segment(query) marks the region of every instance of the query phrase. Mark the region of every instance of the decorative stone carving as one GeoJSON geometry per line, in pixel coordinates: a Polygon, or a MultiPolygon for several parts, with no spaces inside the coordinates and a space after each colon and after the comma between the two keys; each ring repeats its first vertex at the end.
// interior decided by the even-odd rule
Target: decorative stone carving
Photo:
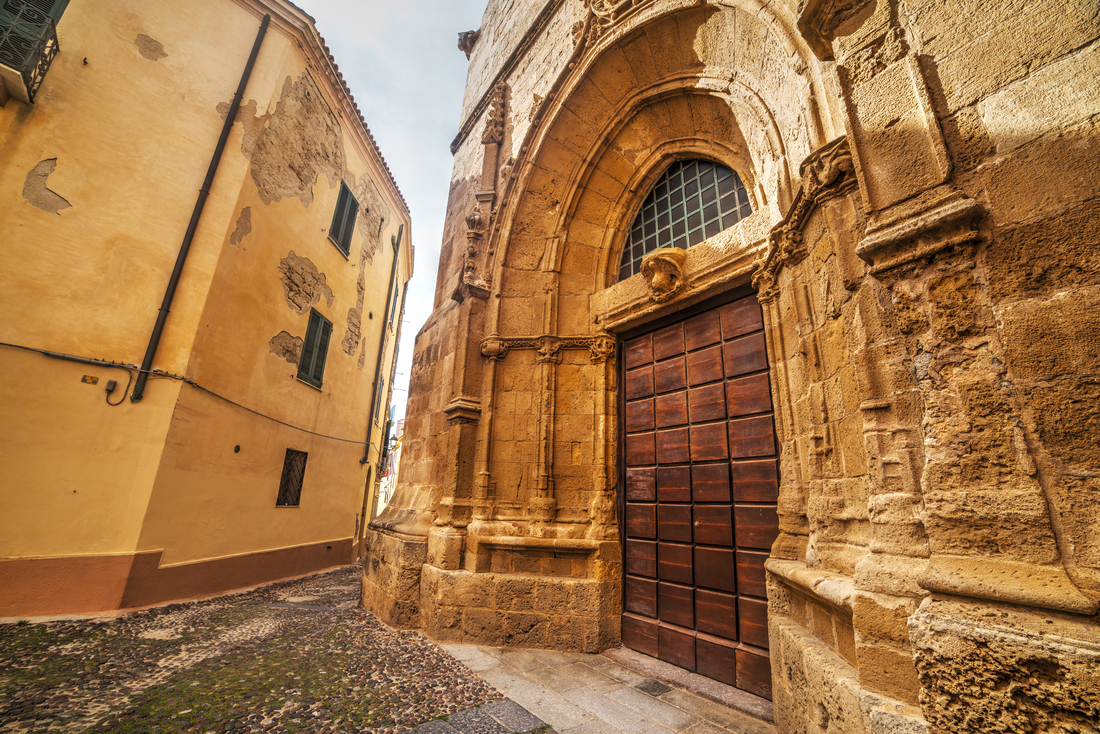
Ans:
{"type": "Polygon", "coordinates": [[[475,424],[480,420],[481,408],[480,401],[473,398],[462,396],[458,396],[451,401],[444,409],[444,414],[446,415],[448,423],[452,425],[459,424],[475,424]]]}
{"type": "Polygon", "coordinates": [[[539,339],[537,362],[546,363],[560,364],[562,359],[561,351],[562,347],[561,340],[553,336],[544,336],[539,339]]]}
{"type": "Polygon", "coordinates": [[[561,350],[572,349],[588,349],[593,363],[604,362],[615,355],[616,347],[615,338],[605,333],[586,336],[570,336],[560,337],[549,335],[534,337],[502,337],[495,335],[488,337],[481,342],[481,353],[490,360],[499,361],[504,359],[511,349],[533,349],[539,352],[539,361],[561,361],[561,350]]]}
{"type": "Polygon", "coordinates": [[[576,22],[571,29],[575,48],[582,45],[588,50],[608,31],[625,17],[643,6],[651,4],[653,0],[583,0],[585,6],[588,11],[583,20],[576,22]]]}
{"type": "Polygon", "coordinates": [[[596,364],[605,362],[615,355],[616,347],[616,343],[614,338],[608,335],[601,335],[594,338],[589,346],[592,363],[596,364]]]}
{"type": "Polygon", "coordinates": [[[494,89],[490,104],[490,108],[487,116],[486,127],[482,137],[482,144],[502,144],[504,139],[505,91],[505,85],[501,82],[494,89]]]}
{"type": "Polygon", "coordinates": [[[465,218],[467,229],[467,245],[464,251],[462,270],[462,277],[459,285],[452,294],[452,298],[460,303],[471,296],[484,300],[488,298],[490,290],[490,283],[480,276],[477,271],[477,259],[480,253],[479,246],[488,224],[482,214],[480,201],[465,218]]]}
{"type": "Polygon", "coordinates": [[[467,59],[469,59],[472,51],[480,36],[480,29],[458,33],[458,48],[465,54],[467,59]]]}
{"type": "Polygon", "coordinates": [[[836,31],[843,24],[866,10],[869,5],[872,11],[876,4],[871,0],[801,0],[797,9],[798,16],[797,27],[819,60],[826,61],[833,60],[832,40],[836,37],[836,31]]]}
{"type": "Polygon", "coordinates": [[[507,354],[509,347],[507,343],[498,337],[489,337],[482,341],[481,346],[481,351],[483,355],[493,361],[500,361],[504,359],[507,354]]]}
{"type": "Polygon", "coordinates": [[[775,285],[779,270],[786,265],[795,265],[807,255],[803,247],[802,231],[811,213],[823,201],[846,194],[856,189],[858,185],[854,172],[853,160],[846,136],[841,136],[809,155],[799,168],[802,183],[788,214],[769,234],[769,248],[764,262],[753,277],[753,284],[758,290],[760,300],[766,302],[775,296],[775,285]]]}
{"type": "Polygon", "coordinates": [[[660,248],[646,255],[642,262],[641,271],[650,289],[652,300],[661,303],[669,301],[682,291],[687,281],[685,272],[686,258],[686,251],[679,248],[660,248]]]}

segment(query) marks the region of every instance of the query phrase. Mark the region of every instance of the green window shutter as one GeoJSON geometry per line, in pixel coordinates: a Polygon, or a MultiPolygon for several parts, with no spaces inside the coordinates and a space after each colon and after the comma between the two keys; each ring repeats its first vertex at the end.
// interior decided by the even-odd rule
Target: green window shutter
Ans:
{"type": "Polygon", "coordinates": [[[329,232],[329,237],[338,248],[346,255],[350,254],[350,246],[358,209],[358,203],[346,184],[341,183],[341,187],[329,232]]]}
{"type": "Polygon", "coordinates": [[[321,387],[323,375],[332,328],[332,324],[315,310],[311,310],[298,369],[298,378],[317,387],[321,387]]]}
{"type": "Polygon", "coordinates": [[[312,382],[318,386],[322,385],[322,380],[324,371],[332,328],[331,322],[322,318],[322,324],[318,335],[316,353],[314,357],[314,364],[311,376],[312,382]]]}

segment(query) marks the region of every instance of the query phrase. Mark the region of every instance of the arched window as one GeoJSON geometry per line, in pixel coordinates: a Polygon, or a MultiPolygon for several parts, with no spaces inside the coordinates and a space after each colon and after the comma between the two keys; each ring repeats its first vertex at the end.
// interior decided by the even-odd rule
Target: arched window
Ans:
{"type": "Polygon", "coordinates": [[[666,247],[688,248],[731,226],[752,212],[745,187],[736,172],[719,164],[703,160],[675,161],[656,183],[644,201],[642,208],[633,223],[623,250],[618,280],[623,280],[640,271],[644,255],[656,249],[666,247]]]}

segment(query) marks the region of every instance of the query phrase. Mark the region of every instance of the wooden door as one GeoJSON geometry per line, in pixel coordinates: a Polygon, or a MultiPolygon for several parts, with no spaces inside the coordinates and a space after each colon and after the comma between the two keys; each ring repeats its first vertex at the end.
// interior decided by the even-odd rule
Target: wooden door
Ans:
{"type": "Polygon", "coordinates": [[[762,313],[752,293],[624,340],[622,366],[623,447],[624,607],[621,636],[625,646],[769,699],[771,695],[764,562],[777,533],[778,468],[762,313]]]}

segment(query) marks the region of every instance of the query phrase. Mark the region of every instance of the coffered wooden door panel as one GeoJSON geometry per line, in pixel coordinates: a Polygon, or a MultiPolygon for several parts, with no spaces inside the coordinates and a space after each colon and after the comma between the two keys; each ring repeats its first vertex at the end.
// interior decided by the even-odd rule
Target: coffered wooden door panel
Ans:
{"type": "Polygon", "coordinates": [[[622,505],[624,509],[624,609],[622,635],[625,646],[770,699],[770,678],[764,562],[777,533],[778,473],[767,356],[761,311],[754,295],[742,293],[721,303],[696,309],[678,321],[663,323],[650,332],[624,338],[622,368],[622,505]]]}

